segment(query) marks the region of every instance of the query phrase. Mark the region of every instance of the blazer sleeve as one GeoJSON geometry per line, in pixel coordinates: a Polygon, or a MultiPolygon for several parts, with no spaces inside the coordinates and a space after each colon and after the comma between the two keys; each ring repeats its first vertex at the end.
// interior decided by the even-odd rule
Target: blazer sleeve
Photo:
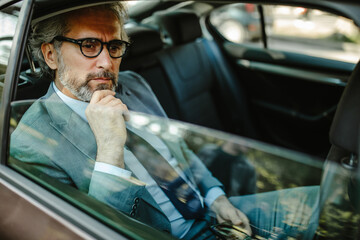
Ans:
{"type": "Polygon", "coordinates": [[[132,206],[140,204],[139,200],[144,193],[145,189],[144,185],[139,185],[128,180],[117,176],[101,172],[94,171],[91,178],[88,194],[93,197],[123,212],[132,217],[136,217],[137,213],[136,210],[138,206],[135,208],[132,206]]]}
{"type": "Polygon", "coordinates": [[[72,186],[94,198],[109,205],[126,214],[136,218],[136,212],[131,211],[136,198],[141,198],[145,190],[145,187],[134,183],[125,179],[101,172],[93,171],[93,160],[89,159],[68,142],[61,140],[61,136],[57,136],[58,142],[62,142],[61,147],[54,144],[52,146],[49,138],[37,137],[32,129],[21,123],[11,136],[10,155],[16,159],[26,163],[53,178],[61,182],[72,186]]]}

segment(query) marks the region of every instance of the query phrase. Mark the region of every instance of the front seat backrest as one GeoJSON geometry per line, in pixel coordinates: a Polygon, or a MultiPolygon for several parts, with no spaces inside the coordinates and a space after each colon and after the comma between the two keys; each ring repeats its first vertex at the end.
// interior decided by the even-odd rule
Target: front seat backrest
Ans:
{"type": "Polygon", "coordinates": [[[359,141],[360,113],[360,61],[355,68],[352,74],[349,79],[338,106],[330,131],[330,140],[332,144],[336,146],[344,149],[352,153],[359,154],[359,141]]]}

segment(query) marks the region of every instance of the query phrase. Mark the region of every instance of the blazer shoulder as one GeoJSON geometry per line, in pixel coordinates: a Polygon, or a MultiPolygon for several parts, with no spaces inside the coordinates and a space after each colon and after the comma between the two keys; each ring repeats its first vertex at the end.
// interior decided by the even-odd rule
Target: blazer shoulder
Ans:
{"type": "Polygon", "coordinates": [[[124,86],[132,91],[139,92],[147,92],[153,94],[153,92],[150,86],[144,78],[140,75],[132,71],[123,71],[119,72],[119,78],[118,83],[124,86]]]}
{"type": "Polygon", "coordinates": [[[43,118],[46,118],[46,113],[47,111],[43,103],[43,101],[44,100],[38,99],[31,104],[30,102],[25,104],[24,103],[12,104],[12,116],[16,123],[21,123],[30,126],[36,122],[37,122],[43,118]]]}

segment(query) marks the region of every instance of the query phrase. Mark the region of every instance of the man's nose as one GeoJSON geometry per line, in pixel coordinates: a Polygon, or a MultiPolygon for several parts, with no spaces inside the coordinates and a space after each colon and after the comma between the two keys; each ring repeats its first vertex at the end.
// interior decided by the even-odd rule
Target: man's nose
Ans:
{"type": "Polygon", "coordinates": [[[97,58],[97,66],[98,68],[109,69],[111,68],[113,63],[112,64],[112,59],[107,48],[106,49],[105,45],[101,52],[96,58],[97,58]]]}

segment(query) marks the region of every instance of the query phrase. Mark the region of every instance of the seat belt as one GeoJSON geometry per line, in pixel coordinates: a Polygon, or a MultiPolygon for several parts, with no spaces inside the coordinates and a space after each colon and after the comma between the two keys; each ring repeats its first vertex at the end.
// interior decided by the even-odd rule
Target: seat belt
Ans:
{"type": "Polygon", "coordinates": [[[214,72],[217,78],[219,85],[221,89],[221,95],[225,100],[227,106],[235,106],[235,111],[230,111],[234,114],[231,115],[232,121],[235,125],[237,127],[236,132],[242,135],[255,137],[255,132],[253,125],[252,127],[251,121],[247,121],[251,124],[246,124],[245,120],[249,116],[241,116],[241,112],[242,113],[248,114],[247,106],[245,100],[244,94],[241,88],[236,81],[236,80],[229,71],[225,61],[220,50],[214,42],[203,38],[202,42],[208,56],[214,72]]]}

